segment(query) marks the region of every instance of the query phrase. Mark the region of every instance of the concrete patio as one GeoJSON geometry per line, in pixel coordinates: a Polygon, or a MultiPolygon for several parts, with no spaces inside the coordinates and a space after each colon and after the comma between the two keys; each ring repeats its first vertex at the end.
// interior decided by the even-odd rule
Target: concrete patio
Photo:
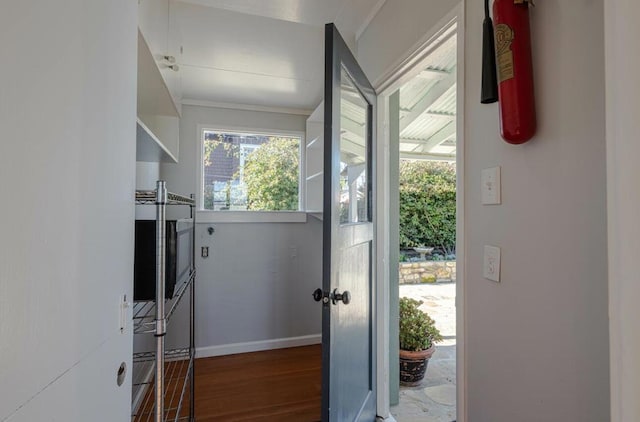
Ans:
{"type": "Polygon", "coordinates": [[[410,297],[424,302],[421,308],[429,314],[435,321],[444,338],[444,342],[438,343],[436,352],[429,362],[427,372],[422,385],[415,387],[400,387],[400,403],[390,409],[397,422],[453,422],[456,418],[456,338],[455,283],[436,283],[432,284],[400,285],[400,297],[410,297]]]}

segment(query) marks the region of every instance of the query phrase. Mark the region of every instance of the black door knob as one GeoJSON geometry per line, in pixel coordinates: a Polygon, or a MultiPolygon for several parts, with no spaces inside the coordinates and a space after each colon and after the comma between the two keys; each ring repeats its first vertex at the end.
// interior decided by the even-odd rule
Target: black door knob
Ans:
{"type": "Polygon", "coordinates": [[[318,288],[313,293],[313,297],[316,302],[317,302],[321,301],[323,297],[323,293],[322,289],[318,288]]]}
{"type": "Polygon", "coordinates": [[[337,289],[334,289],[333,293],[331,295],[332,303],[336,306],[337,302],[341,301],[346,305],[348,305],[351,301],[351,295],[349,291],[345,291],[342,293],[338,293],[337,289]]]}

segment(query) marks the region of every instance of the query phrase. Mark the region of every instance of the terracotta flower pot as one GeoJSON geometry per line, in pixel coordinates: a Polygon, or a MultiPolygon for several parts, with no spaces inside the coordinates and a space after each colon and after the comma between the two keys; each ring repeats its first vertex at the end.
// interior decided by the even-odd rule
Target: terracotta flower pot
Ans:
{"type": "Polygon", "coordinates": [[[418,386],[422,381],[426,372],[428,361],[432,356],[435,351],[435,345],[432,345],[429,349],[421,351],[412,351],[400,350],[400,384],[407,386],[418,386]]]}

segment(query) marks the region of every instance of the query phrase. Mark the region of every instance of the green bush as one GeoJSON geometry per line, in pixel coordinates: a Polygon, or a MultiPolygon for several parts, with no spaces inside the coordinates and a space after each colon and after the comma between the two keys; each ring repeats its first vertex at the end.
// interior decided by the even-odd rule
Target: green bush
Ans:
{"type": "Polygon", "coordinates": [[[455,165],[441,162],[423,161],[401,161],[400,166],[400,248],[408,248],[422,246],[434,246],[442,249],[446,255],[455,252],[456,218],[456,180],[455,165]]]}
{"type": "Polygon", "coordinates": [[[400,349],[410,351],[416,351],[427,350],[435,343],[443,340],[440,332],[435,326],[434,320],[426,313],[420,310],[419,306],[424,302],[413,299],[404,297],[400,299],[399,326],[399,345],[400,349]]]}
{"type": "Polygon", "coordinates": [[[273,138],[268,142],[263,144],[247,156],[244,168],[244,179],[247,190],[247,210],[298,210],[299,158],[299,140],[294,138],[273,138]]]}

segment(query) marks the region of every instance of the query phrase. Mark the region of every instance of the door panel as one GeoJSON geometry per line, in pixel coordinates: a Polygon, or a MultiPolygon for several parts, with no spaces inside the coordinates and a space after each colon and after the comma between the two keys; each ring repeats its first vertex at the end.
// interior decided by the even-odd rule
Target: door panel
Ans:
{"type": "Polygon", "coordinates": [[[375,359],[374,304],[373,227],[373,146],[375,93],[333,23],[326,26],[325,79],[324,217],[323,272],[323,290],[325,297],[323,309],[323,422],[371,422],[375,420],[375,359]]]}
{"type": "Polygon", "coordinates": [[[337,306],[332,310],[334,314],[333,341],[338,346],[334,348],[332,371],[333,398],[332,409],[336,411],[332,415],[332,420],[337,421],[374,420],[375,414],[368,419],[362,418],[357,418],[360,407],[370,399],[369,395],[373,393],[372,376],[372,370],[373,366],[371,350],[371,313],[370,292],[371,273],[370,268],[363,268],[362,264],[370,261],[372,242],[364,242],[346,248],[341,252],[339,276],[339,290],[352,292],[351,301],[347,306],[337,306]],[[357,402],[360,406],[354,406],[357,402]]]}

